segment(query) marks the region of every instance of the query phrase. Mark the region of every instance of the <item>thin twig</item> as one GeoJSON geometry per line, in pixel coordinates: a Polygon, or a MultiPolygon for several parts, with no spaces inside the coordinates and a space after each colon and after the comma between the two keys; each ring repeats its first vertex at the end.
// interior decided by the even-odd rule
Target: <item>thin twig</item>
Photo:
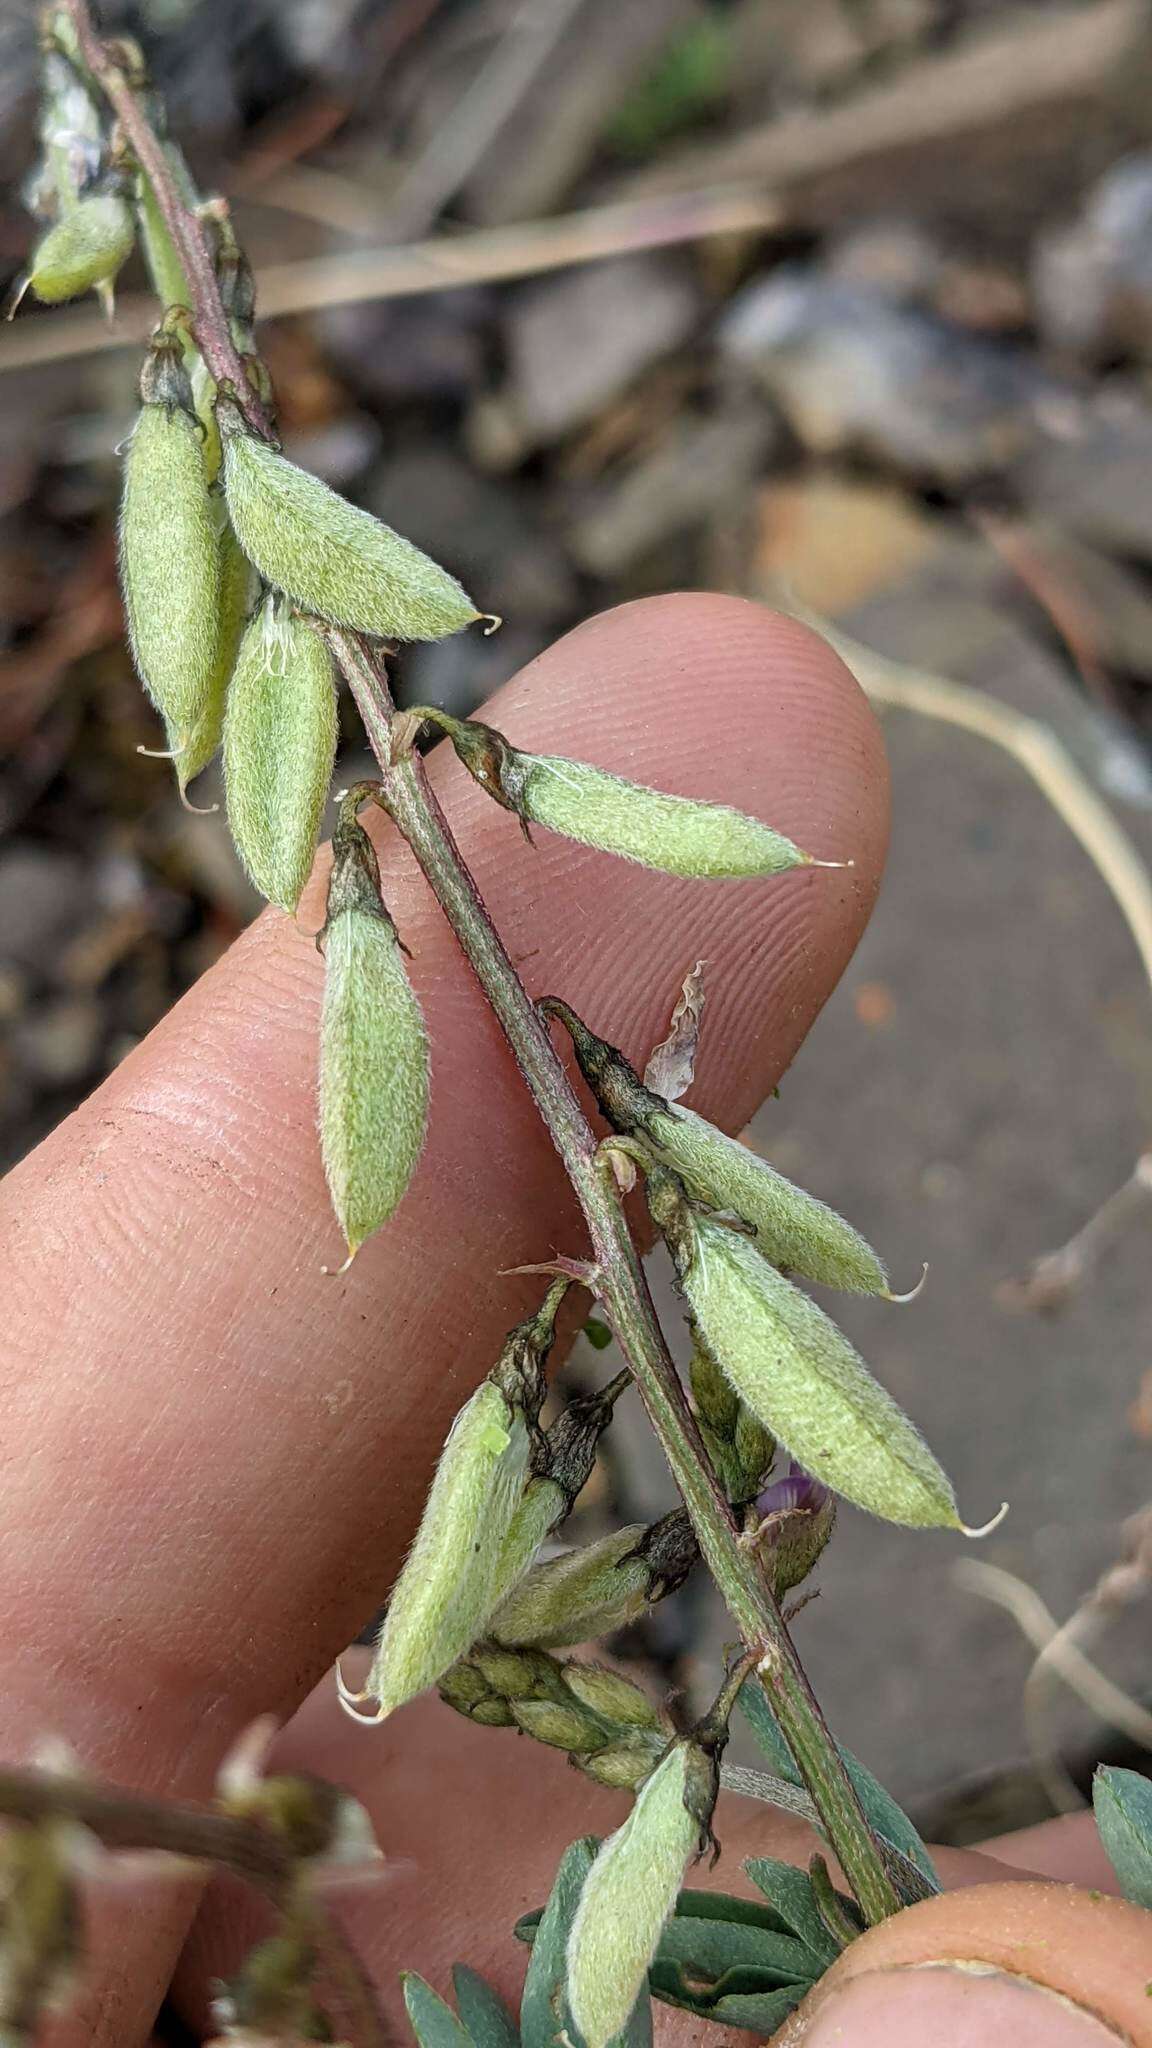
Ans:
{"type": "MultiPolygon", "coordinates": [[[[911,668],[879,654],[811,614],[812,622],[841,654],[870,698],[879,705],[911,710],[972,732],[1000,747],[1019,763],[1074,835],[1112,895],[1127,924],[1152,994],[1152,878],[1137,848],[1052,729],[974,687],[911,668]]],[[[1007,1306],[1055,1307],[1086,1272],[1090,1259],[1146,1199],[1152,1179],[1152,1155],[1141,1155],[1126,1181],[1062,1248],[1037,1258],[1028,1277],[1001,1290],[1007,1306]]]]}
{"type": "Polygon", "coordinates": [[[892,661],[818,619],[817,627],[840,653],[868,695],[878,704],[911,710],[973,732],[1005,750],[1025,769],[1086,852],[1123,913],[1152,991],[1152,879],[1137,848],[1055,734],[1040,721],[1019,712],[982,691],[892,661]]]}
{"type": "Polygon", "coordinates": [[[452,111],[438,127],[426,150],[407,171],[386,204],[387,223],[401,241],[426,230],[461,188],[513,113],[586,0],[522,0],[516,14],[452,111]]]}
{"type": "Polygon", "coordinates": [[[1146,1210],[1152,1201],[1152,1151],[1140,1156],[1128,1178],[1104,1200],[1090,1218],[1064,1245],[1035,1259],[1025,1277],[1006,1280],[995,1291],[1000,1304],[1008,1309],[1049,1310],[1059,1308],[1084,1285],[1106,1247],[1121,1234],[1133,1216],[1146,1210]]]}
{"type": "MultiPolygon", "coordinates": [[[[1050,1790],[1064,1787],[1063,1774],[1054,1788],[1050,1766],[1053,1751],[1038,1724],[1044,1680],[1053,1671],[1105,1722],[1152,1749],[1152,1714],[1103,1673],[1084,1653],[1083,1639],[1095,1631],[1083,1618],[1091,1611],[1094,1625],[1101,1610],[1080,1609],[1062,1628],[1035,1590],[1013,1573],[981,1561],[963,1559],[954,1568],[957,1579],[970,1590],[1006,1609],[1038,1654],[1025,1688],[1033,1748],[1039,1770],[1050,1790]]],[[[1056,1804],[1067,1805],[1066,1797],[1057,1797],[1056,1804]]]]}
{"type": "MultiPolygon", "coordinates": [[[[513,227],[445,234],[406,247],[356,251],[258,268],[256,278],[262,320],[346,304],[421,295],[483,283],[507,281],[623,255],[732,234],[764,233],[780,226],[785,216],[779,201],[758,186],[747,184],[655,199],[601,206],[513,227]]],[[[139,344],[156,320],[153,300],[129,297],[119,303],[114,324],[84,309],[27,318],[0,333],[0,373],[139,344]]]]}

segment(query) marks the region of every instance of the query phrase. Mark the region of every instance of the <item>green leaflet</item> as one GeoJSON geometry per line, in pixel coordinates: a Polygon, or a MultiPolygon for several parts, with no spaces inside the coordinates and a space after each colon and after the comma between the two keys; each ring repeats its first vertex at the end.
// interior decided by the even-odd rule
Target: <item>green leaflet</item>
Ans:
{"type": "Polygon", "coordinates": [[[697,878],[716,878],[770,875],[808,864],[810,859],[790,841],[754,819],[729,807],[654,791],[583,763],[555,757],[525,755],[520,809],[526,818],[573,839],[666,872],[697,878]]]}
{"type": "Polygon", "coordinates": [[[498,1994],[473,1970],[462,1964],[455,1964],[452,1973],[458,2012],[476,2048],[519,2048],[519,2030],[513,2017],[498,1994]]]}
{"type": "Polygon", "coordinates": [[[863,1237],[831,1208],[784,1178],[745,1146],[688,1109],[653,1110],[644,1126],[694,1198],[718,1209],[731,1211],[754,1228],[758,1247],[773,1265],[787,1268],[805,1279],[851,1292],[883,1295],[888,1293],[888,1277],[882,1262],[863,1237]]]}
{"type": "Polygon", "coordinates": [[[589,2048],[603,2048],[624,2027],[636,2000],[645,1988],[648,1969],[675,1904],[686,1864],[696,1851],[701,1826],[686,1804],[691,1745],[683,1741],[674,1745],[641,1788],[628,1819],[600,1848],[583,1886],[567,1945],[567,1993],[573,2019],[589,2048]]]}
{"type": "Polygon", "coordinates": [[[404,1972],[401,1978],[405,2006],[412,2029],[420,2048],[479,2048],[470,2031],[425,1980],[415,1972],[404,1972]]]}
{"type": "Polygon", "coordinates": [[[1124,1897],[1135,1905],[1152,1910],[1152,1782],[1132,1770],[1100,1766],[1095,1773],[1093,1787],[1094,1814],[1103,1845],[1118,1878],[1124,1897]]]}
{"type": "Polygon", "coordinates": [[[387,916],[353,905],[329,919],[325,939],[325,979],[320,1041],[320,1124],[323,1160],[333,1207],[351,1254],[389,1218],[404,1195],[422,1149],[426,1127],[429,1081],[427,1041],[422,1013],[407,977],[396,936],[387,916]]]}
{"type": "Polygon", "coordinates": [[[272,600],[267,601],[244,632],[228,689],[224,725],[224,761],[228,818],[236,848],[253,883],[269,901],[292,914],[310,873],[333,768],[337,738],[337,715],[334,676],[330,654],[314,628],[292,616],[276,617],[272,600]]]}
{"type": "Polygon", "coordinates": [[[77,297],[95,286],[112,282],[130,253],[135,239],[132,213],[123,198],[111,193],[90,193],[69,206],[41,240],[33,254],[29,275],[30,289],[44,303],[54,304],[77,297]]]}
{"type": "Polygon", "coordinates": [[[870,1374],[849,1342],[818,1306],[784,1279],[745,1238],[711,1218],[696,1216],[691,1223],[680,1279],[702,1337],[740,1397],[804,1469],[847,1500],[883,1518],[908,1527],[962,1527],[948,1479],[910,1421],[870,1374]]]}
{"type": "Polygon", "coordinates": [[[437,1681],[470,1646],[486,1611],[492,1575],[527,1472],[530,1440],[524,1416],[489,1379],[484,1381],[457,1415],[444,1447],[413,1545],[391,1596],[363,1693],[352,1700],[375,1698],[379,1708],[367,1718],[379,1721],[437,1681]]]}
{"type": "Polygon", "coordinates": [[[223,480],[230,516],[242,548],[268,584],[302,609],[328,621],[378,637],[405,640],[438,640],[472,623],[481,615],[457,581],[416,547],[250,433],[235,406],[224,401],[216,412],[224,444],[223,480]]]}
{"type": "MultiPolygon", "coordinates": [[[[186,751],[203,766],[215,747],[221,587],[221,545],[196,422],[179,404],[144,403],[126,452],[119,529],[120,570],[131,647],[137,670],[164,722],[170,749],[178,758],[186,751]]],[[[178,759],[183,784],[197,769],[186,770],[178,759]]]]}

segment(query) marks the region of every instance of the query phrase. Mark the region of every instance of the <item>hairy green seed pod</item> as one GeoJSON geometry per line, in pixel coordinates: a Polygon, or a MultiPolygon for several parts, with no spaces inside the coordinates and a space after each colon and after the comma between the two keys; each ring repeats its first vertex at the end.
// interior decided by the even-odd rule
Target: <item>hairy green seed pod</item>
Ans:
{"type": "Polygon", "coordinates": [[[598,1721],[581,1713],[576,1707],[565,1707],[555,1702],[541,1701],[512,1702],[513,1717],[522,1731],[541,1743],[576,1754],[595,1750],[603,1744],[603,1731],[598,1721]]]}
{"type": "Polygon", "coordinates": [[[655,791],[581,762],[525,753],[512,746],[499,732],[477,721],[459,721],[437,710],[420,711],[447,732],[461,761],[485,790],[526,825],[537,823],[577,841],[665,872],[696,878],[726,878],[771,875],[814,863],[812,857],[759,821],[729,807],[655,791]]]}
{"type": "Polygon", "coordinates": [[[691,1312],[703,1338],[741,1399],[808,1473],[861,1508],[904,1526],[962,1528],[947,1477],[908,1418],[868,1371],[850,1343],[818,1306],[781,1276],[746,1238],[710,1218],[693,1215],[670,1176],[651,1175],[647,1187],[654,1218],[667,1236],[691,1312]]]}
{"type": "Polygon", "coordinates": [[[69,206],[38,244],[30,262],[29,286],[37,298],[52,305],[77,297],[94,287],[111,284],[133,248],[134,236],[132,213],[122,197],[112,193],[90,193],[69,206]]]}
{"type": "Polygon", "coordinates": [[[143,406],[126,451],[119,529],[120,570],[130,642],[137,670],[161,717],[184,784],[192,774],[180,765],[185,754],[203,764],[215,747],[206,738],[217,730],[219,699],[221,544],[188,383],[175,339],[157,336],[141,379],[143,406]]]}
{"type": "Polygon", "coordinates": [[[654,1602],[681,1585],[698,1554],[684,1511],[677,1511],[651,1527],[630,1524],[596,1543],[532,1567],[491,1618],[490,1632],[495,1641],[507,1645],[533,1645],[544,1650],[610,1634],[636,1620],[654,1602]]]}
{"type": "Polygon", "coordinates": [[[182,747],[173,760],[182,796],[188,785],[211,761],[223,739],[228,686],[234,672],[252,598],[253,573],[224,516],[219,533],[220,573],[219,607],[216,622],[215,658],[206,691],[198,715],[182,747]]]}
{"type": "Polygon", "coordinates": [[[664,1927],[674,1909],[686,1866],[697,1850],[701,1825],[687,1804],[692,1743],[677,1742],[642,1787],[626,1823],[601,1845],[581,1891],[567,1946],[567,1994],[573,2022],[588,2048],[603,2048],[624,2028],[644,1983],[664,1927]]]}
{"type": "Polygon", "coordinates": [[[663,1724],[659,1711],[639,1686],[620,1674],[597,1665],[572,1662],[563,1667],[563,1680],[566,1690],[603,1721],[620,1726],[660,1730],[663,1724]]]}
{"type": "Polygon", "coordinates": [[[363,1694],[344,1697],[353,1703],[374,1697],[378,1708],[369,1718],[378,1721],[439,1680],[466,1650],[475,1636],[477,1614],[483,1615],[496,1562],[527,1473],[530,1439],[526,1418],[490,1380],[485,1380],[459,1412],[448,1437],[409,1556],[392,1593],[363,1694]]]}
{"type": "Polygon", "coordinates": [[[889,1278],[879,1257],[855,1229],[824,1203],[791,1183],[748,1148],[691,1111],[679,1106],[651,1112],[644,1128],[696,1200],[736,1214],[754,1229],[759,1248],[774,1265],[786,1268],[805,1279],[850,1292],[887,1295],[889,1278]]]}
{"type": "Polygon", "coordinates": [[[570,1034],[580,1068],[606,1117],[619,1132],[644,1134],[657,1147],[697,1201],[737,1214],[754,1229],[760,1250],[773,1262],[808,1279],[848,1291],[887,1295],[889,1285],[883,1264],[864,1238],[830,1208],[785,1179],[750,1150],[690,1110],[669,1103],[643,1083],[622,1052],[594,1034],[562,1000],[547,997],[539,1007],[559,1020],[570,1034]]]}
{"type": "Polygon", "coordinates": [[[337,716],[333,663],[324,642],[307,622],[291,616],[277,617],[270,598],[245,630],[228,688],[224,727],[224,762],[229,826],[238,851],[252,882],[268,900],[291,914],[295,910],[313,863],[336,750],[337,716]]]}
{"type": "MultiPolygon", "coordinates": [[[[428,1047],[422,1012],[406,975],[394,927],[379,897],[379,869],[369,838],[351,815],[343,816],[335,834],[327,918],[322,937],[325,973],[320,1039],[319,1114],[323,1161],[333,1207],[353,1258],[361,1243],[388,1219],[404,1195],[422,1149],[426,1127],[429,1084],[428,1047]]],[[[518,1500],[518,1493],[499,1532],[498,1550],[518,1500]]]]}
{"type": "Polygon", "coordinates": [[[377,637],[436,641],[474,622],[481,616],[458,582],[416,547],[251,434],[235,404],[223,400],[216,413],[224,445],[223,478],[230,516],[244,551],[266,581],[306,611],[331,622],[377,637]]]}

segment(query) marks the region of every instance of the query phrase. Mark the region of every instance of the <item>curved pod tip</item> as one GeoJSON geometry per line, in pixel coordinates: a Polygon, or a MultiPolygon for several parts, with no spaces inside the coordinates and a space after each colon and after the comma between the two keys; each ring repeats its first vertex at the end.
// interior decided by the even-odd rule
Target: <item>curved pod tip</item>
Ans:
{"type": "Polygon", "coordinates": [[[1003,1501],[998,1510],[984,1525],[970,1526],[958,1521],[956,1527],[968,1539],[975,1541],[984,1539],[1000,1527],[1008,1514],[1010,1505],[1008,1501],[1003,1501]]]}

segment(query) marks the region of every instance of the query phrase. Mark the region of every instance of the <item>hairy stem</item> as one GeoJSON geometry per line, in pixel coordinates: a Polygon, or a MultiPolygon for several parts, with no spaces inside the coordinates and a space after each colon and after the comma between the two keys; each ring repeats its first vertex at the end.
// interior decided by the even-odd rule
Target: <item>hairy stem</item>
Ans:
{"type": "Polygon", "coordinates": [[[382,775],[382,799],[427,878],[500,1023],[580,1201],[599,1274],[597,1291],[638,1386],[694,1527],[703,1556],[747,1645],[759,1649],[762,1682],[837,1855],[869,1922],[897,1911],[899,1901],[757,1557],[744,1545],[707,1455],[657,1319],[639,1256],[613,1182],[597,1161],[597,1143],[550,1037],[489,917],[417,755],[393,764],[391,750],[391,700],[382,660],[358,635],[334,628],[327,636],[354,697],[382,775]]]}
{"type": "MultiPolygon", "coordinates": [[[[490,919],[417,756],[393,762],[391,727],[393,707],[382,657],[370,642],[351,632],[330,628],[327,636],[352,692],[381,773],[383,800],[429,882],[499,1021],[578,1197],[599,1269],[598,1293],[637,1383],[696,1533],[703,1556],[749,1650],[757,1652],[757,1668],[786,1740],[864,1915],[873,1923],[899,1910],[899,1898],[796,1653],[763,1568],[751,1548],[744,1546],[705,1450],[653,1307],[643,1269],[614,1184],[598,1162],[596,1140],[548,1033],[490,919]]],[[[179,190],[168,158],[121,67],[95,34],[85,0],[63,0],[85,62],[122,122],[185,268],[196,338],[214,380],[233,385],[254,431],[268,434],[268,420],[251,389],[229,330],[203,225],[179,190]]]]}

